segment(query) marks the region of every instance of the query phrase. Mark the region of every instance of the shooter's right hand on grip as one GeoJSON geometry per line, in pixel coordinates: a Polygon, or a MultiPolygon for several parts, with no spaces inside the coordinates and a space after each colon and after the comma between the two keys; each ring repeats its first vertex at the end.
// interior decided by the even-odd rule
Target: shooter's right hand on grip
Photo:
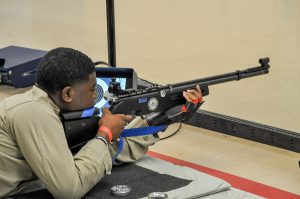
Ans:
{"type": "Polygon", "coordinates": [[[128,115],[116,114],[112,114],[107,108],[103,108],[102,110],[103,114],[98,123],[99,129],[97,133],[97,135],[103,136],[106,138],[107,138],[106,134],[108,134],[104,131],[107,131],[113,135],[111,135],[111,139],[109,139],[109,141],[114,140],[120,137],[120,135],[125,126],[133,119],[132,116],[128,115]]]}

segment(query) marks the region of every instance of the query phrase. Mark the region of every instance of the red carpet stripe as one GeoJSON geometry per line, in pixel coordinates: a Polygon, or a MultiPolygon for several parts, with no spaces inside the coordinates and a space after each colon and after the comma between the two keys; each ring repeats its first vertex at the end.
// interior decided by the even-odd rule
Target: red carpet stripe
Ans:
{"type": "Polygon", "coordinates": [[[226,181],[232,185],[232,187],[248,192],[267,198],[274,199],[300,199],[300,195],[298,195],[282,190],[266,185],[253,181],[240,177],[220,171],[199,165],[193,163],[178,159],[165,155],[150,151],[148,151],[148,155],[152,157],[164,160],[172,163],[178,165],[189,167],[197,170],[211,175],[217,177],[226,181]]]}

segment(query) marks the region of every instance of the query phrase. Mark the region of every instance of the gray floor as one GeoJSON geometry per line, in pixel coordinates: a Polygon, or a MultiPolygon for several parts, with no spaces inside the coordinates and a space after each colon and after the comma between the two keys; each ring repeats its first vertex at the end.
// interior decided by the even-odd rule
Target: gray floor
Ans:
{"type": "Polygon", "coordinates": [[[217,194],[209,195],[210,196],[201,197],[201,199],[260,199],[264,198],[250,193],[246,192],[233,188],[229,189],[231,190],[224,191],[217,194]]]}

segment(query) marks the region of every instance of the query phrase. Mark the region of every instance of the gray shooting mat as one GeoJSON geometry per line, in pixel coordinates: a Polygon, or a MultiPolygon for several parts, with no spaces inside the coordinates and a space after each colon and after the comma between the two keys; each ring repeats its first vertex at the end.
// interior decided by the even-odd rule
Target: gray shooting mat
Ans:
{"type": "MultiPolygon", "coordinates": [[[[124,164],[120,166],[113,167],[112,174],[106,176],[87,193],[82,199],[102,199],[119,198],[134,199],[141,198],[146,199],[148,194],[152,192],[163,192],[167,194],[169,199],[197,198],[230,189],[230,185],[223,180],[187,167],[180,166],[161,160],[146,156],[134,164],[124,164]],[[112,196],[110,192],[110,187],[122,184],[131,186],[131,191],[129,195],[124,197],[120,197],[112,196]]],[[[15,199],[21,199],[54,198],[46,189],[11,197],[15,199]]]]}
{"type": "MultiPolygon", "coordinates": [[[[208,195],[224,191],[230,189],[231,185],[225,181],[221,179],[215,177],[201,172],[188,167],[175,165],[171,163],[161,160],[146,156],[140,160],[142,161],[137,162],[136,165],[155,171],[161,174],[171,175],[178,178],[182,179],[191,180],[191,182],[185,186],[165,192],[168,196],[169,199],[178,199],[197,198],[208,195]]],[[[146,197],[142,199],[146,199],[146,197]]]]}
{"type": "Polygon", "coordinates": [[[94,188],[90,190],[88,194],[82,198],[87,199],[108,199],[119,198],[111,195],[110,188],[116,185],[128,185],[131,187],[131,191],[129,195],[123,198],[133,199],[142,198],[146,196],[152,192],[165,192],[173,190],[187,185],[193,181],[189,180],[175,177],[171,175],[165,174],[161,174],[152,170],[133,164],[126,164],[118,167],[114,167],[112,171],[112,175],[105,176],[94,188]]]}

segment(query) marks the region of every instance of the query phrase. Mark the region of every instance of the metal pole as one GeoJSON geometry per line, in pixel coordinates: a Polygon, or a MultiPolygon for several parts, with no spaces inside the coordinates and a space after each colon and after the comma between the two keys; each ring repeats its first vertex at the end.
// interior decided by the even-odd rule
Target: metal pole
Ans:
{"type": "Polygon", "coordinates": [[[115,28],[114,9],[114,0],[106,0],[106,4],[107,20],[107,30],[108,48],[108,64],[113,67],[116,67],[116,53],[115,34],[115,28]]]}

